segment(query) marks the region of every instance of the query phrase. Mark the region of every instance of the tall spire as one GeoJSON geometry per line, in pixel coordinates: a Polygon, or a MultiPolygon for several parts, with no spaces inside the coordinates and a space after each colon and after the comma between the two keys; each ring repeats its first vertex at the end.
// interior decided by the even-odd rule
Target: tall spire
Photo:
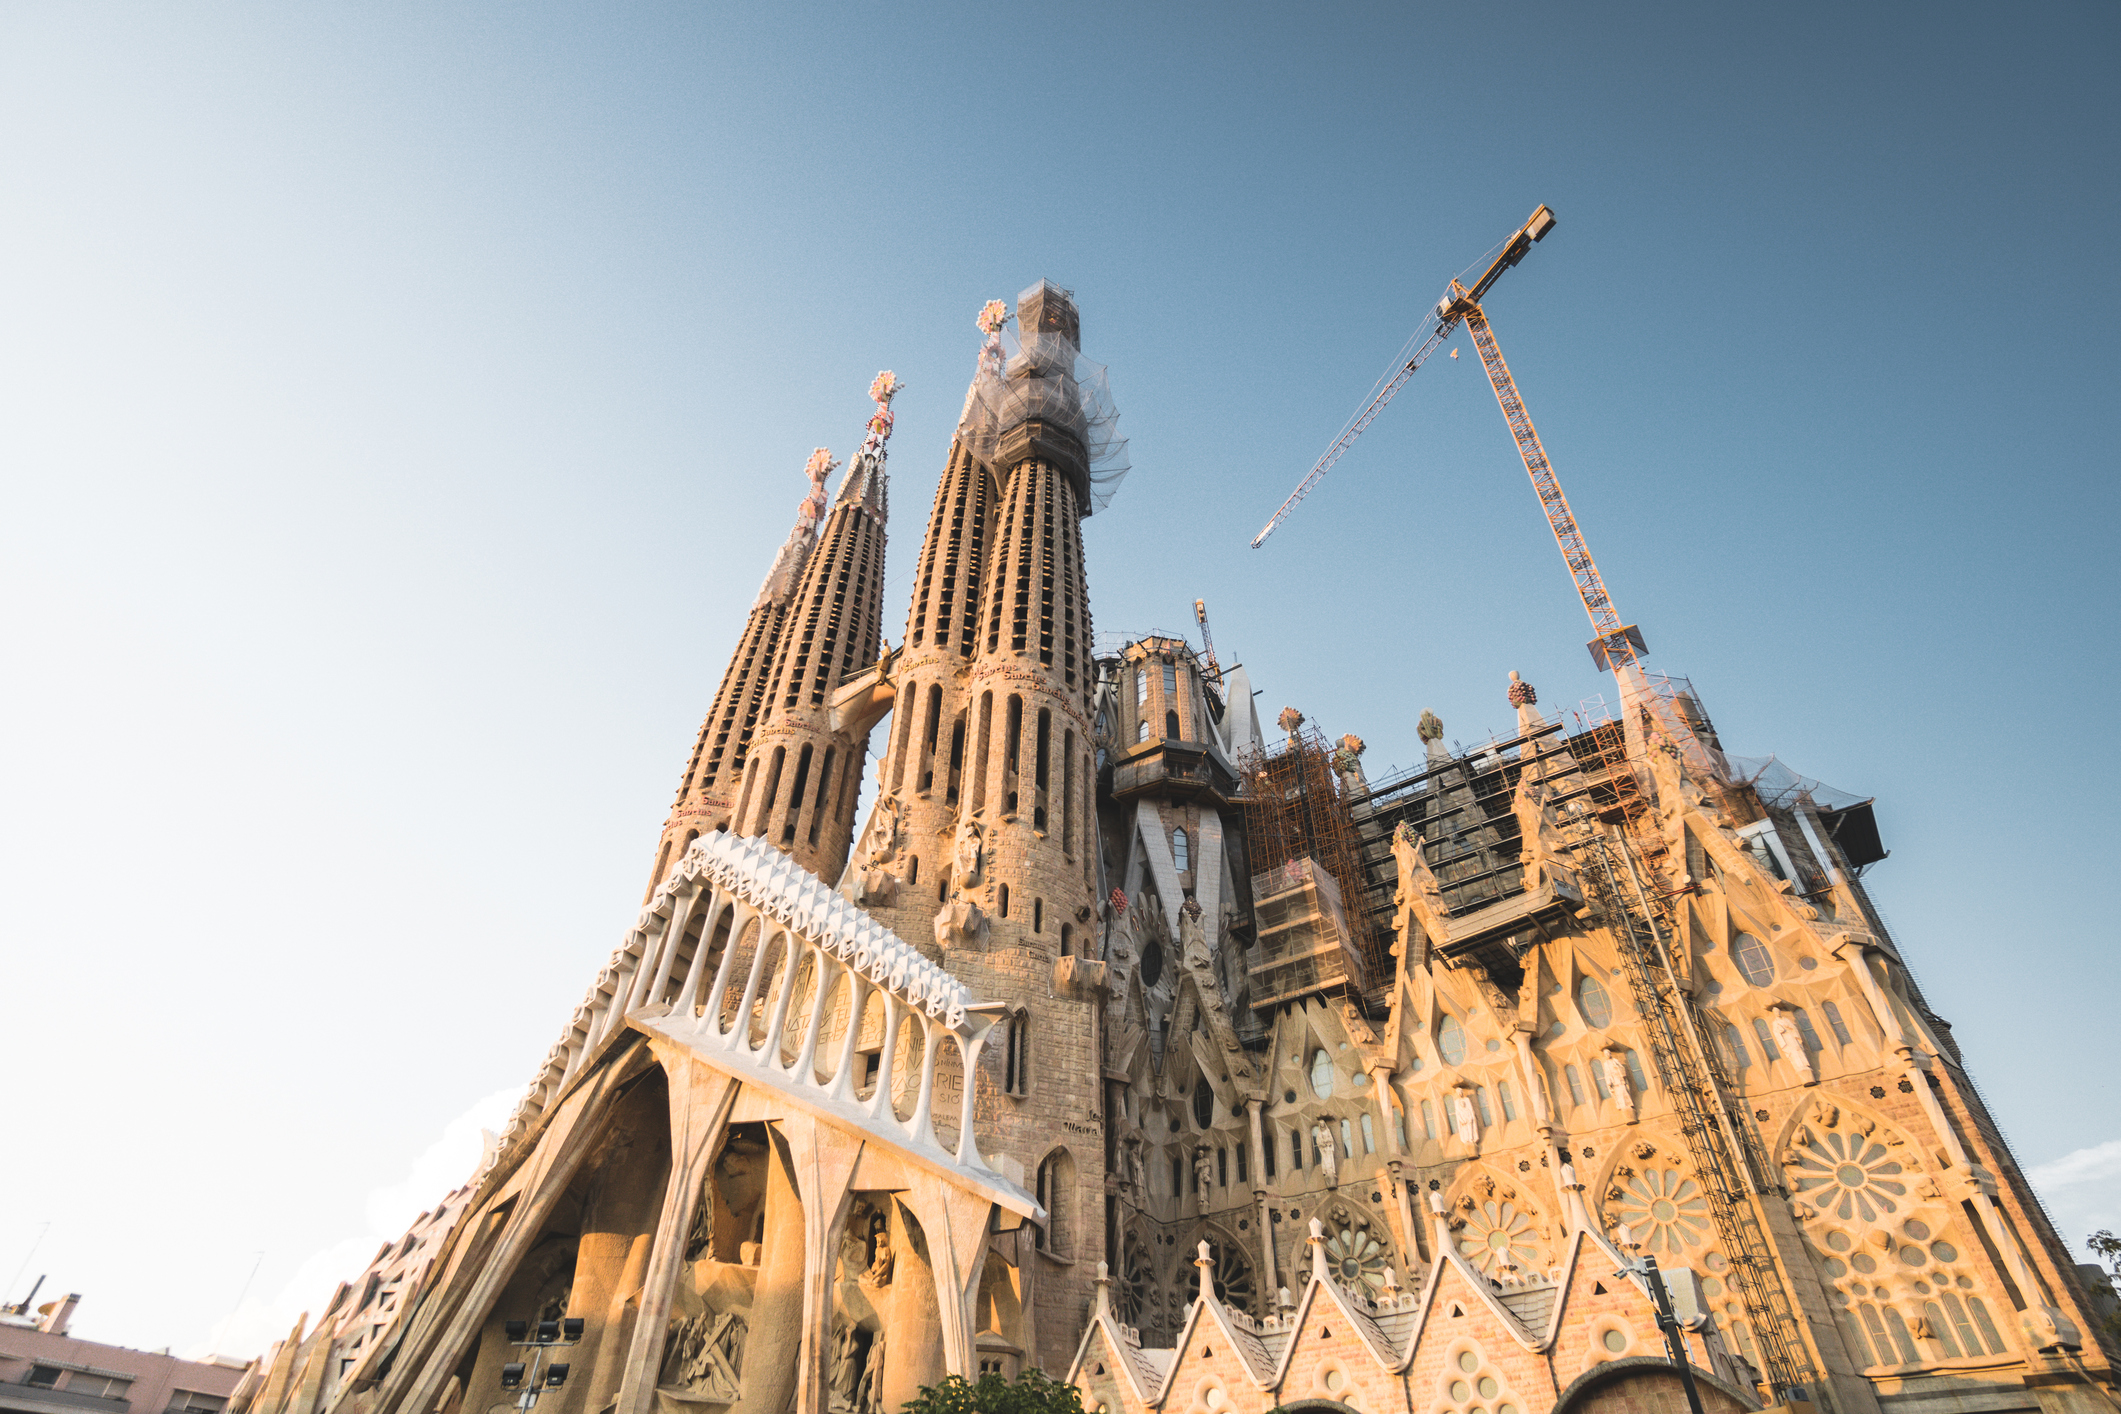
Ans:
{"type": "Polygon", "coordinates": [[[890,370],[877,373],[868,392],[876,408],[866,426],[866,435],[839,492],[836,504],[859,502],[880,522],[888,519],[888,481],[885,473],[886,447],[895,423],[891,402],[906,386],[890,370]]]}
{"type": "MultiPolygon", "coordinates": [[[[874,406],[862,441],[788,600],[786,631],[764,695],[764,711],[730,827],[740,834],[765,837],[811,872],[837,880],[851,841],[862,759],[872,719],[841,712],[834,704],[842,684],[872,667],[881,651],[881,612],[887,507],[886,446],[894,424],[891,402],[904,386],[889,370],[877,374],[868,391],[874,406]]],[[[814,499],[823,502],[821,483],[814,499]]]]}
{"type": "Polygon", "coordinates": [[[795,523],[778,552],[754,601],[742,635],[700,729],[659,843],[646,898],[693,837],[728,825],[752,736],[764,705],[764,692],[773,671],[791,599],[818,540],[827,502],[824,483],[838,464],[825,447],[814,449],[803,469],[811,489],[798,505],[795,523]]]}

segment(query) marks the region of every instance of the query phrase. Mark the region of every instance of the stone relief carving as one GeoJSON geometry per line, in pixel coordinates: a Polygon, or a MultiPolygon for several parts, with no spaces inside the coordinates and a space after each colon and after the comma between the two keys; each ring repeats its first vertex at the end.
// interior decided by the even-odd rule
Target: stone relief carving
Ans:
{"type": "MultiPolygon", "coordinates": [[[[1426,861],[1424,844],[1420,835],[1404,822],[1393,832],[1392,851],[1399,879],[1395,900],[1395,927],[1402,947],[1417,935],[1430,942],[1448,937],[1448,910],[1438,881],[1426,861]]],[[[1405,957],[1409,966],[1420,964],[1426,951],[1419,947],[1405,957]]]]}
{"type": "Polygon", "coordinates": [[[883,1414],[884,1406],[882,1390],[887,1339],[887,1332],[880,1329],[873,1336],[867,1358],[853,1397],[853,1406],[857,1414],[883,1414]]]}
{"type": "Polygon", "coordinates": [[[741,1314],[705,1312],[670,1323],[658,1383],[661,1388],[698,1397],[708,1402],[733,1403],[740,1397],[743,1356],[748,1327],[741,1314]]]}
{"type": "Polygon", "coordinates": [[[959,892],[936,914],[934,926],[935,940],[938,947],[946,950],[954,947],[983,948],[987,946],[990,935],[989,921],[971,897],[959,892]]]}
{"type": "Polygon", "coordinates": [[[835,1333],[828,1376],[830,1408],[840,1414],[851,1414],[855,1407],[855,1394],[860,1374],[858,1363],[860,1354],[858,1337],[854,1325],[842,1322],[835,1333]]]}

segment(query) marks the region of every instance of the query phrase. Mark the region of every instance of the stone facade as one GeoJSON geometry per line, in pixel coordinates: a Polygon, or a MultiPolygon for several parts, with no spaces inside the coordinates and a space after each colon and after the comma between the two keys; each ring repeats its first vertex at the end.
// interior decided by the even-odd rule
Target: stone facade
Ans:
{"type": "Polygon", "coordinates": [[[827,515],[820,458],[803,512],[746,624],[657,848],[648,898],[476,1177],[248,1376],[233,1414],[501,1414],[510,1320],[579,1319],[567,1382],[541,1393],[548,1414],[882,1413],[948,1373],[1065,1372],[1091,1409],[1486,1414],[1678,1409],[1682,1395],[1638,1258],[1657,1260],[1705,1410],[2093,1411],[2114,1385],[2102,1320],[1859,881],[1878,848],[1867,803],[1724,752],[1692,689],[1623,667],[1619,716],[1571,734],[1513,673],[1516,737],[1458,756],[1424,713],[1420,770],[1373,782],[1354,735],[1330,747],[1287,708],[1288,747],[1268,748],[1246,676],[1168,636],[1095,647],[1082,543],[1086,516],[1109,497],[1117,438],[1071,295],[1042,282],[1019,299],[1020,339],[1005,350],[998,302],[922,539],[903,643],[883,645],[884,451],[895,381],[880,377],[867,439],[827,515]],[[856,828],[858,764],[888,711],[874,807],[856,828]],[[364,1318],[368,1285],[397,1291],[395,1306],[364,1318]]]}

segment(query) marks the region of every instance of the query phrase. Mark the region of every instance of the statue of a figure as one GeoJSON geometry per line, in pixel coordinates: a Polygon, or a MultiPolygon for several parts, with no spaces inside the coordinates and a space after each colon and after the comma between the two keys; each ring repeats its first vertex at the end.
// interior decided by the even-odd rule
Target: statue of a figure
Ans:
{"type": "Polygon", "coordinates": [[[1615,1051],[1608,1049],[1603,1051],[1599,1063],[1600,1071],[1615,1102],[1629,1117],[1629,1122],[1633,1123],[1635,1104],[1629,1073],[1622,1057],[1615,1051]]]}
{"type": "Polygon", "coordinates": [[[858,1414],[883,1414],[883,1401],[882,1390],[887,1332],[880,1329],[873,1334],[867,1359],[856,1390],[853,1403],[858,1414]]]}
{"type": "Polygon", "coordinates": [[[1480,1139],[1480,1132],[1476,1110],[1470,1093],[1461,1090],[1455,1093],[1450,1103],[1455,1120],[1455,1128],[1459,1138],[1470,1146],[1477,1146],[1480,1139]]]}
{"type": "Polygon", "coordinates": [[[1195,1152],[1193,1164],[1196,1191],[1200,1209],[1205,1212],[1211,1204],[1213,1175],[1211,1159],[1206,1147],[1198,1147],[1195,1152]]]}
{"type": "Polygon", "coordinates": [[[866,860],[873,865],[887,864],[895,858],[900,832],[900,807],[895,795],[886,794],[879,797],[873,808],[868,828],[862,846],[866,860]]]}
{"type": "Polygon", "coordinates": [[[889,1229],[880,1226],[874,1235],[874,1257],[867,1271],[862,1274],[859,1281],[864,1285],[874,1287],[888,1286],[891,1282],[893,1266],[893,1249],[889,1229]]]}
{"type": "Polygon", "coordinates": [[[1142,1142],[1138,1136],[1130,1136],[1126,1149],[1127,1176],[1133,1188],[1137,1203],[1144,1201],[1146,1194],[1146,1176],[1142,1142]]]}
{"type": "Polygon", "coordinates": [[[982,828],[976,819],[968,819],[963,824],[955,841],[954,860],[956,874],[955,887],[967,890],[980,882],[983,844],[982,828]]]}
{"type": "Polygon", "coordinates": [[[855,1407],[855,1392],[860,1373],[857,1367],[859,1348],[855,1327],[850,1323],[843,1323],[835,1336],[828,1379],[831,1410],[851,1414],[855,1407]]]}
{"type": "Polygon", "coordinates": [[[1329,1127],[1322,1120],[1314,1122],[1311,1132],[1311,1137],[1329,1186],[1337,1186],[1339,1176],[1337,1146],[1335,1138],[1329,1127]]]}
{"type": "Polygon", "coordinates": [[[1779,1049],[1797,1072],[1803,1085],[1809,1086],[1817,1083],[1817,1077],[1801,1032],[1792,1011],[1778,1007],[1773,1010],[1770,1028],[1779,1049]]]}

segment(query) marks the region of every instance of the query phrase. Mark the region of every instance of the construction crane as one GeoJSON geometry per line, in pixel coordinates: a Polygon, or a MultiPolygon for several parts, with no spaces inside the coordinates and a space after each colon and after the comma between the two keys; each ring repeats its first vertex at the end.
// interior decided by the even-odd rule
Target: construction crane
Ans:
{"type": "Polygon", "coordinates": [[[1504,271],[1515,266],[1557,223],[1551,209],[1541,204],[1469,289],[1454,278],[1433,312],[1433,323],[1381,382],[1368,402],[1350,421],[1251,543],[1257,550],[1318,483],[1434,351],[1444,345],[1462,323],[1473,340],[1596,635],[1588,646],[1599,668],[1622,672],[1646,649],[1638,628],[1624,623],[1610,598],[1498,345],[1481,303],[1504,271]]]}
{"type": "MultiPolygon", "coordinates": [[[[1766,1158],[1704,1033],[1709,1020],[1698,1012],[1671,968],[1666,940],[1675,933],[1669,897],[1644,889],[1625,836],[1645,829],[1647,797],[1638,789],[1619,793],[1625,825],[1616,856],[1613,840],[1594,833],[1576,854],[1592,880],[1591,903],[1624,946],[1630,979],[1661,1081],[1681,1117],[1680,1128],[1703,1180],[1712,1222],[1731,1260],[1731,1279],[1753,1323],[1771,1386],[1783,1397],[1807,1398],[1815,1376],[1794,1301],[1779,1276],[1754,1198],[1769,1193],[1766,1158]],[[1631,900],[1622,882],[1622,865],[1634,889],[1631,900]]],[[[1517,263],[1555,224],[1554,214],[1542,204],[1470,288],[1453,279],[1411,357],[1405,355],[1251,544],[1257,549],[1312,489],[1433,351],[1462,324],[1471,336],[1596,635],[1588,646],[1597,664],[1622,678],[1623,699],[1638,706],[1644,736],[1657,731],[1671,744],[1694,741],[1667,699],[1645,685],[1636,659],[1646,650],[1639,630],[1623,621],[1609,596],[1480,303],[1502,272],[1517,263]]]]}
{"type": "Polygon", "coordinates": [[[1196,599],[1194,609],[1196,620],[1202,633],[1206,660],[1213,680],[1220,684],[1222,673],[1216,655],[1209,626],[1207,612],[1204,600],[1196,599]]]}

